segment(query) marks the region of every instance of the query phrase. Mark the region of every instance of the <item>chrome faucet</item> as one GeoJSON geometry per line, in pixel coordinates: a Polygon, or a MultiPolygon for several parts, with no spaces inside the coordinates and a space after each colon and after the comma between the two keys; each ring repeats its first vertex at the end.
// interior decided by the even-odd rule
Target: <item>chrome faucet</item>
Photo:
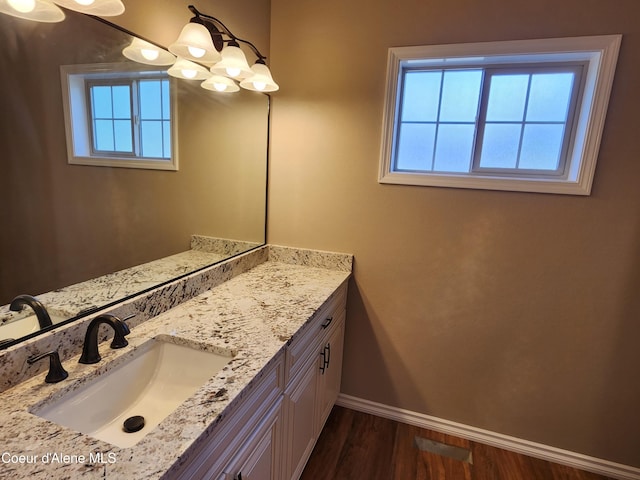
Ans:
{"type": "Polygon", "coordinates": [[[42,303],[34,297],[29,295],[17,295],[12,301],[10,305],[10,311],[18,312],[22,310],[24,306],[30,306],[34,311],[38,320],[39,325],[41,329],[52,325],[52,322],[46,309],[42,303]]]}
{"type": "Polygon", "coordinates": [[[114,337],[110,347],[114,349],[122,348],[127,346],[128,342],[124,337],[130,333],[129,328],[124,321],[130,317],[121,320],[117,317],[111,314],[102,314],[92,320],[87,329],[84,342],[82,354],[78,363],[89,364],[98,363],[101,359],[98,349],[98,336],[99,326],[104,323],[110,325],[114,331],[114,337]]]}

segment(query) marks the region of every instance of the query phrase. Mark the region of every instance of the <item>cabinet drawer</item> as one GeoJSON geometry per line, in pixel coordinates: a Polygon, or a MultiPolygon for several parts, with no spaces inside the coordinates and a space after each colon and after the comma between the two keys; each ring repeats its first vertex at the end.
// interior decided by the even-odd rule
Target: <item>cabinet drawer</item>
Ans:
{"type": "Polygon", "coordinates": [[[347,285],[345,282],[333,295],[318,311],[314,316],[293,338],[290,344],[287,346],[285,360],[285,382],[287,383],[299,373],[303,366],[311,355],[315,355],[325,336],[330,334],[337,318],[346,307],[346,295],[347,285]]]}

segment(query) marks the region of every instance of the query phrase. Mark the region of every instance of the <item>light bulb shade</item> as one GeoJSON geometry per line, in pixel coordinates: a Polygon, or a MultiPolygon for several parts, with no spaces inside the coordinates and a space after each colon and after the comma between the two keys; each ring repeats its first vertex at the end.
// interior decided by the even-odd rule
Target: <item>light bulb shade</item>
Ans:
{"type": "Polygon", "coordinates": [[[204,67],[188,60],[179,57],[174,64],[168,69],[167,73],[173,77],[191,80],[204,80],[210,77],[212,75],[204,67]]]}
{"type": "Polygon", "coordinates": [[[187,23],[183,28],[177,40],[169,46],[169,51],[177,56],[194,61],[211,64],[216,62],[221,59],[220,53],[215,48],[209,31],[204,25],[197,23],[187,23]]]}
{"type": "Polygon", "coordinates": [[[19,18],[35,21],[51,23],[60,22],[65,19],[65,14],[60,8],[48,0],[0,0],[0,12],[19,18]]]}
{"type": "Polygon", "coordinates": [[[212,75],[211,77],[204,81],[201,85],[203,88],[217,92],[226,92],[224,93],[236,92],[240,90],[239,86],[232,80],[227,77],[219,75],[212,75]]]}
{"type": "Polygon", "coordinates": [[[90,2],[86,0],[52,0],[57,4],[68,9],[95,16],[114,16],[122,14],[125,10],[124,5],[121,0],[94,0],[90,2]]]}
{"type": "Polygon", "coordinates": [[[139,38],[134,37],[131,44],[123,49],[122,53],[127,58],[136,62],[151,65],[171,65],[176,61],[176,57],[171,53],[154,45],[139,38]]]}
{"type": "Polygon", "coordinates": [[[240,82],[240,87],[250,90],[262,92],[271,92],[276,91],[280,88],[273,80],[270,70],[265,64],[257,63],[251,67],[253,74],[240,82]]]}
{"type": "Polygon", "coordinates": [[[248,64],[244,52],[239,47],[228,45],[223,48],[221,54],[222,60],[211,67],[211,72],[215,74],[221,75],[237,79],[241,79],[253,74],[248,64]]]}

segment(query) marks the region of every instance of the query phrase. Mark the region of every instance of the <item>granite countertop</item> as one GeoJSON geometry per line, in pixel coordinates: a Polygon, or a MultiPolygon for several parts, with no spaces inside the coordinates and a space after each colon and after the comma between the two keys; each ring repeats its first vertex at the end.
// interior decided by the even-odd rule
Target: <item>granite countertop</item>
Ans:
{"type": "MultiPolygon", "coordinates": [[[[260,244],[196,235],[191,236],[191,249],[156,260],[54,290],[54,291],[38,294],[37,298],[44,304],[48,311],[59,317],[70,318],[85,310],[108,304],[116,299],[125,297],[155,286],[174,278],[223,260],[231,256],[258,246],[260,244]]],[[[11,312],[8,305],[2,305],[0,309],[0,324],[14,322],[33,314],[31,308],[21,312],[11,312]]],[[[0,335],[0,339],[8,337],[0,335]]]]}
{"type": "Polygon", "coordinates": [[[1,445],[0,478],[113,479],[159,479],[205,431],[256,376],[282,352],[286,344],[350,275],[350,271],[291,264],[271,259],[261,264],[137,326],[128,337],[130,346],[120,350],[112,350],[102,343],[100,350],[103,360],[95,365],[78,364],[76,356],[64,362],[70,378],[57,384],[45,384],[43,373],[0,394],[1,445]],[[159,335],[171,335],[185,341],[233,351],[235,355],[229,364],[133,447],[121,448],[62,427],[29,413],[32,407],[70,389],[79,381],[88,381],[100,374],[110,362],[126,355],[149,339],[159,335]],[[88,463],[89,455],[102,454],[103,462],[88,463]],[[56,463],[45,463],[43,459],[48,454],[56,463]]]}

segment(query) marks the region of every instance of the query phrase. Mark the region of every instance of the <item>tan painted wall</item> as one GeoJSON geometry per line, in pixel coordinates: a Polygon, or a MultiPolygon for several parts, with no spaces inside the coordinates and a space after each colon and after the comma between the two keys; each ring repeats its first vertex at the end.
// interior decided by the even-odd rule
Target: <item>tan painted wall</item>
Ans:
{"type": "Polygon", "coordinates": [[[436,0],[419,2],[415,0],[272,0],[272,70],[281,87],[274,99],[268,242],[273,243],[355,253],[355,274],[350,286],[342,393],[606,459],[640,467],[640,180],[640,90],[640,4],[635,0],[537,0],[436,0]],[[620,33],[625,34],[591,197],[382,185],[377,183],[387,48],[392,46],[470,42],[620,33]]]}
{"type": "MultiPolygon", "coordinates": [[[[188,249],[192,233],[256,242],[264,241],[267,115],[268,101],[264,96],[245,91],[233,96],[217,96],[187,82],[178,82],[178,114],[180,171],[175,172],[67,165],[67,159],[59,65],[121,61],[119,42],[127,43],[124,35],[91,19],[72,13],[60,24],[37,24],[0,14],[2,44],[0,85],[2,164],[0,199],[0,304],[6,304],[18,293],[38,294],[188,249]]],[[[130,29],[156,41],[171,43],[191,16],[184,2],[166,2],[158,8],[155,1],[139,0],[126,2],[126,15],[110,19],[130,29]],[[162,30],[146,30],[146,22],[159,13],[166,14],[162,30]]],[[[223,13],[209,7],[215,2],[205,2],[198,8],[242,28],[236,33],[268,49],[269,0],[249,3],[227,4],[223,13]]]]}

